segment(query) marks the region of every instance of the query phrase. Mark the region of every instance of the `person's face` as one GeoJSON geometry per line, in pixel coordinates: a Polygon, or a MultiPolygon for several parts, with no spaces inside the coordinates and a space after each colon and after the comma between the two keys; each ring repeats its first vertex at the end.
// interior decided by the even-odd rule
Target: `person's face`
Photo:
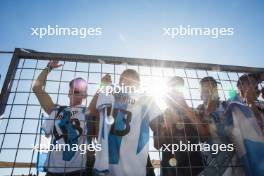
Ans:
{"type": "Polygon", "coordinates": [[[248,81],[244,81],[240,87],[239,87],[241,95],[244,98],[256,100],[259,94],[257,87],[258,86],[257,81],[253,78],[249,77],[248,81]]]}
{"type": "Polygon", "coordinates": [[[129,74],[125,74],[121,75],[120,80],[120,84],[123,84],[125,86],[133,86],[137,87],[139,86],[139,82],[136,80],[135,79],[133,76],[134,75],[132,75],[128,73],[129,74]]]}
{"type": "Polygon", "coordinates": [[[85,90],[79,90],[75,88],[74,90],[73,86],[70,86],[68,94],[68,96],[70,100],[70,104],[71,106],[80,105],[85,98],[87,97],[86,92],[85,90]]]}
{"type": "Polygon", "coordinates": [[[219,96],[218,94],[217,87],[218,86],[213,85],[215,84],[210,81],[208,81],[203,83],[202,82],[201,89],[201,98],[204,102],[208,102],[210,99],[213,100],[217,100],[219,96]]]}
{"type": "Polygon", "coordinates": [[[166,103],[171,105],[176,104],[181,104],[184,100],[185,102],[183,92],[183,86],[179,85],[174,85],[176,86],[171,86],[167,88],[169,89],[166,96],[166,103]]]}

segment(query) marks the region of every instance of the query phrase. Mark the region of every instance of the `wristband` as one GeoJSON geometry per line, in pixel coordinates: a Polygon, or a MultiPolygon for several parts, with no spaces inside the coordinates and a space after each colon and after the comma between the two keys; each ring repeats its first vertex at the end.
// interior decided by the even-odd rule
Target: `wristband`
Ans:
{"type": "Polygon", "coordinates": [[[49,73],[53,68],[48,64],[47,63],[46,70],[47,68],[49,73]]]}

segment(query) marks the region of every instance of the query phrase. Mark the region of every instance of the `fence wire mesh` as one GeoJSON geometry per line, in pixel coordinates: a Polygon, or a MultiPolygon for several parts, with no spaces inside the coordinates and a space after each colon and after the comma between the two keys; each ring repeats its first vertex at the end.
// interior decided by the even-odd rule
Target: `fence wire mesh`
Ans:
{"type": "MultiPolygon", "coordinates": [[[[208,76],[212,76],[219,82],[218,89],[219,95],[221,100],[227,100],[229,96],[230,90],[236,90],[236,84],[239,77],[245,72],[258,71],[263,70],[259,68],[228,66],[169,61],[140,59],[112,57],[75,55],[44,53],[16,49],[1,93],[1,103],[2,115],[0,121],[0,171],[1,175],[27,175],[31,173],[38,175],[45,175],[36,170],[37,152],[32,150],[33,146],[39,144],[41,136],[40,129],[42,115],[48,116],[41,107],[35,95],[32,90],[32,86],[38,75],[46,66],[49,60],[54,59],[60,60],[63,66],[52,71],[48,76],[47,82],[45,89],[56,104],[65,105],[69,105],[68,92],[69,83],[73,78],[82,77],[88,81],[88,97],[85,103],[88,106],[100,83],[101,77],[107,73],[111,74],[114,83],[118,83],[122,71],[128,68],[136,70],[140,75],[141,79],[141,83],[150,86],[156,86],[164,83],[171,77],[176,75],[181,77],[185,80],[184,94],[187,104],[191,107],[195,108],[202,103],[200,95],[200,87],[199,82],[201,78],[208,76]]],[[[160,151],[156,150],[153,146],[153,136],[150,132],[149,156],[156,167],[155,171],[159,176],[159,162],[162,156],[160,151]]]]}

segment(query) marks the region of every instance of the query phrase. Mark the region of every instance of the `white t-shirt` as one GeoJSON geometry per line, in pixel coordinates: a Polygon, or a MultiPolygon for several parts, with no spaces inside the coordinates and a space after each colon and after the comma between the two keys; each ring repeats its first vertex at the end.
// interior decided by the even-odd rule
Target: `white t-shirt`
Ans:
{"type": "Polygon", "coordinates": [[[58,114],[58,108],[54,110],[51,114],[48,119],[46,119],[42,125],[42,128],[47,136],[51,136],[51,144],[66,144],[65,150],[55,151],[57,150],[50,151],[45,162],[45,166],[49,172],[54,173],[66,173],[75,171],[84,170],[86,163],[86,155],[78,149],[77,151],[75,147],[79,147],[81,143],[82,144],[87,144],[86,135],[87,132],[85,120],[85,116],[86,108],[81,106],[77,107],[66,107],[58,114]]]}
{"type": "Polygon", "coordinates": [[[155,104],[154,100],[148,97],[135,94],[117,94],[114,96],[107,96],[103,94],[100,94],[97,101],[97,108],[100,113],[100,127],[98,141],[101,145],[102,149],[101,151],[96,152],[96,159],[94,167],[94,171],[99,174],[104,173],[108,173],[113,176],[146,176],[146,167],[149,148],[148,144],[149,138],[149,122],[161,114],[159,107],[155,104]],[[106,113],[110,115],[111,107],[105,112],[105,108],[110,107],[114,106],[113,112],[114,124],[110,125],[106,123],[105,118],[107,118],[106,113]]]}

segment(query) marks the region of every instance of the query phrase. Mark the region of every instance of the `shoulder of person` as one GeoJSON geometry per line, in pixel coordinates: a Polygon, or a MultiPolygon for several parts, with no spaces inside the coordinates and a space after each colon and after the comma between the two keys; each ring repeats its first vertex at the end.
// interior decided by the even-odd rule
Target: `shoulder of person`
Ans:
{"type": "Polygon", "coordinates": [[[156,102],[154,97],[146,94],[139,94],[135,97],[138,97],[139,100],[142,100],[149,103],[150,102],[156,102]]]}
{"type": "Polygon", "coordinates": [[[264,101],[260,100],[259,100],[255,102],[257,103],[256,104],[259,108],[264,110],[264,101]]]}
{"type": "Polygon", "coordinates": [[[96,109],[100,110],[100,109],[104,107],[104,105],[112,105],[116,98],[114,95],[107,95],[103,93],[100,93],[98,96],[98,98],[96,104],[96,109]]]}
{"type": "Polygon", "coordinates": [[[62,106],[57,104],[53,106],[55,107],[52,108],[52,111],[50,115],[55,115],[56,116],[66,108],[68,107],[66,106],[62,106]]]}

